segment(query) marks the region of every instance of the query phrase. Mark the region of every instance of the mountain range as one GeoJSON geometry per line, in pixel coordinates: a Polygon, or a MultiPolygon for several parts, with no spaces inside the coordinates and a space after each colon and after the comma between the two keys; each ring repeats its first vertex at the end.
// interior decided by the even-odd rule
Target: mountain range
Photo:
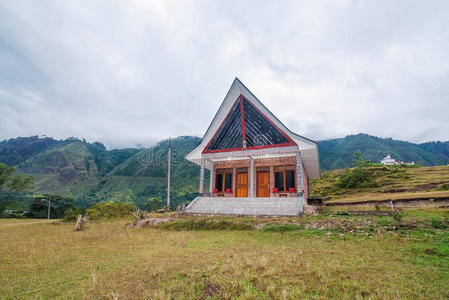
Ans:
{"type": "MultiPolygon", "coordinates": [[[[35,193],[49,193],[73,197],[78,205],[86,206],[91,203],[107,199],[131,200],[141,204],[147,201],[164,202],[166,197],[168,140],[164,140],[150,148],[129,148],[109,150],[100,142],[90,143],[77,138],[58,140],[48,137],[33,136],[13,138],[0,142],[0,162],[16,167],[19,171],[34,175],[35,181],[35,193]]],[[[449,142],[430,142],[418,144],[386,138],[375,137],[367,134],[358,134],[339,138],[320,141],[318,146],[322,171],[351,167],[354,152],[360,150],[364,158],[378,163],[387,153],[399,161],[413,161],[425,165],[444,165],[449,163],[449,142]]],[[[182,136],[171,140],[172,148],[172,183],[171,196],[173,204],[195,197],[198,189],[199,167],[185,160],[184,155],[200,142],[200,137],[182,136]]],[[[208,186],[207,173],[205,186],[208,186]]]]}

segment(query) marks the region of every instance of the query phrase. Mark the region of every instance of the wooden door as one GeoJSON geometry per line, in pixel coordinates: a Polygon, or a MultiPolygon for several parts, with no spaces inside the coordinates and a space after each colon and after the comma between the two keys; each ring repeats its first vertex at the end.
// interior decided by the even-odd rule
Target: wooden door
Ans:
{"type": "Polygon", "coordinates": [[[236,176],[236,197],[247,197],[248,195],[248,173],[237,173],[236,176]]]}
{"type": "Polygon", "coordinates": [[[269,172],[265,171],[261,171],[257,172],[257,197],[268,197],[270,196],[269,189],[269,172]]]}

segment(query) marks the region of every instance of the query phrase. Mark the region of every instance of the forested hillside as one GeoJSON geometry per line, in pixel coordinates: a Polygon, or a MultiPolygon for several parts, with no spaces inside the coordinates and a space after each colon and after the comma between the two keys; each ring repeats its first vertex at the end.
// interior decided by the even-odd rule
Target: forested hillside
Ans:
{"type": "MultiPolygon", "coordinates": [[[[11,139],[0,142],[0,162],[16,167],[19,171],[35,175],[35,193],[47,193],[73,197],[77,204],[85,206],[90,203],[108,199],[131,200],[137,203],[163,203],[166,199],[168,139],[148,149],[131,148],[108,150],[99,142],[91,143],[75,138],[57,140],[47,137],[32,136],[11,139]]],[[[424,165],[444,165],[449,163],[449,142],[433,142],[418,144],[376,137],[365,134],[358,134],[343,138],[320,141],[319,146],[321,169],[326,170],[343,168],[352,166],[354,152],[360,149],[363,157],[377,163],[387,154],[398,160],[420,162],[424,165]]],[[[173,203],[192,199],[196,195],[198,188],[199,167],[185,160],[184,155],[200,142],[200,137],[182,136],[172,140],[172,197],[173,203]]],[[[206,188],[208,178],[206,174],[206,188]]]]}
{"type": "Polygon", "coordinates": [[[430,142],[419,144],[396,140],[389,138],[380,138],[364,134],[352,135],[341,138],[319,141],[319,151],[321,167],[324,170],[328,170],[339,169],[352,166],[352,160],[355,151],[360,150],[363,157],[374,162],[379,162],[384,157],[389,154],[398,161],[402,161],[420,163],[427,166],[444,165],[449,164],[449,142],[430,142]]]}
{"type": "MultiPolygon", "coordinates": [[[[154,147],[149,149],[140,149],[132,148],[108,150],[99,142],[91,143],[74,138],[59,141],[51,138],[41,138],[34,136],[30,137],[11,139],[0,142],[0,161],[15,167],[22,172],[34,175],[35,181],[35,193],[47,193],[73,197],[78,205],[86,206],[90,203],[108,199],[125,200],[131,200],[137,203],[145,204],[149,202],[160,203],[166,198],[168,141],[162,141],[154,147]]],[[[172,141],[172,203],[193,199],[196,194],[197,187],[195,182],[199,173],[199,167],[185,160],[183,156],[201,140],[196,137],[178,137],[172,141]]]]}

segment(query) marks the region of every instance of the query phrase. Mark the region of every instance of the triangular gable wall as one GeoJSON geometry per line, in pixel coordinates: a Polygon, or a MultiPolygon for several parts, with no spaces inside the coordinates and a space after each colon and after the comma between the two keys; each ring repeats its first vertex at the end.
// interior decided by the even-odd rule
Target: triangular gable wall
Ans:
{"type": "Polygon", "coordinates": [[[231,151],[250,149],[255,149],[273,147],[278,147],[296,145],[292,139],[284,132],[280,129],[266,116],[246,98],[241,94],[237,99],[226,117],[215,134],[205,148],[203,153],[207,153],[231,151]]]}
{"type": "Polygon", "coordinates": [[[243,145],[243,139],[241,119],[241,109],[240,104],[237,100],[233,107],[206,148],[209,151],[213,151],[228,150],[236,149],[234,150],[242,149],[243,145]]]}
{"type": "Polygon", "coordinates": [[[247,150],[256,147],[260,147],[274,145],[278,146],[283,145],[294,145],[293,141],[283,132],[278,128],[261,112],[253,105],[245,97],[241,96],[243,104],[243,109],[247,150]]]}

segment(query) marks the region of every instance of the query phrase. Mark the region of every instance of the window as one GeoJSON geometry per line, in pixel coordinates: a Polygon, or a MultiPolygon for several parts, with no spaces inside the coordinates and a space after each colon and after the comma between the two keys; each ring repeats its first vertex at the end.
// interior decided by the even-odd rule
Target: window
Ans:
{"type": "Polygon", "coordinates": [[[215,187],[217,190],[217,192],[225,192],[227,188],[232,190],[232,173],[217,173],[216,176],[215,187]]]}
{"type": "Polygon", "coordinates": [[[285,181],[286,187],[287,192],[289,188],[295,188],[295,180],[294,171],[292,170],[287,170],[289,171],[285,171],[286,179],[285,181]]]}
{"type": "Polygon", "coordinates": [[[218,192],[222,192],[223,190],[223,174],[216,174],[216,178],[215,187],[218,191],[218,192]]]}
{"type": "Polygon", "coordinates": [[[284,191],[284,181],[283,172],[275,172],[275,188],[277,188],[279,192],[284,191]]]}
{"type": "Polygon", "coordinates": [[[296,187],[295,178],[295,171],[293,170],[285,170],[283,167],[278,169],[279,170],[275,172],[275,188],[277,188],[279,192],[283,192],[288,191],[289,188],[294,188],[296,187]]]}
{"type": "Polygon", "coordinates": [[[225,192],[227,189],[231,189],[232,191],[232,174],[226,174],[225,177],[225,182],[224,187],[225,185],[225,192]]]}

